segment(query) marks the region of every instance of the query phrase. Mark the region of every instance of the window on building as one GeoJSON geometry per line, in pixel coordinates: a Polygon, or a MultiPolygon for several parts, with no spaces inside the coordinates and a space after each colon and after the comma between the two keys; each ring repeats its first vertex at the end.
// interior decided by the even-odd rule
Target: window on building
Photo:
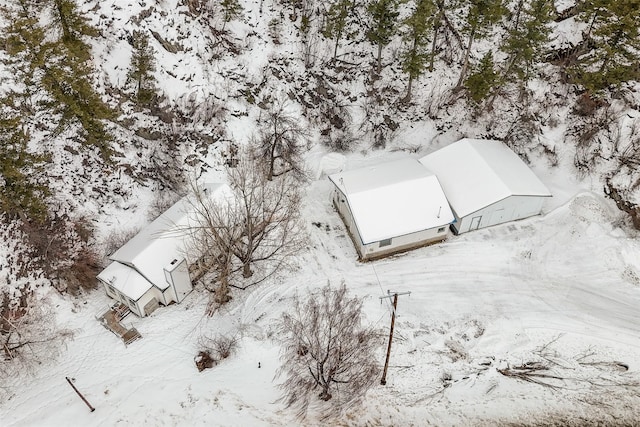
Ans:
{"type": "Polygon", "coordinates": [[[440,233],[444,232],[446,227],[440,227],[437,232],[440,233]]]}
{"type": "Polygon", "coordinates": [[[385,239],[380,241],[379,243],[379,247],[383,247],[391,245],[392,241],[392,240],[390,237],[389,239],[385,239]]]}

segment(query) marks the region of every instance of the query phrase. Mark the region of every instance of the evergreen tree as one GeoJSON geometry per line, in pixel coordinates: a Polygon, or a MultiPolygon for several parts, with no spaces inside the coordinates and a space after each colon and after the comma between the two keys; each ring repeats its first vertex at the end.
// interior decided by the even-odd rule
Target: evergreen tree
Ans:
{"type": "Polygon", "coordinates": [[[409,75],[409,79],[407,87],[407,92],[404,101],[410,101],[412,94],[412,86],[413,80],[420,76],[424,72],[427,59],[426,47],[429,41],[428,37],[432,26],[432,19],[435,6],[432,0],[416,0],[414,9],[411,14],[404,22],[406,29],[403,35],[403,41],[407,47],[402,53],[402,63],[404,71],[409,75]]]}
{"type": "Polygon", "coordinates": [[[155,59],[153,50],[149,43],[148,37],[142,31],[134,31],[132,37],[133,54],[131,60],[131,67],[127,76],[129,80],[133,83],[135,91],[136,103],[141,106],[149,106],[154,99],[156,94],[155,79],[152,73],[155,71],[155,59]]]}
{"type": "Polygon", "coordinates": [[[544,48],[549,39],[550,29],[549,25],[553,17],[553,5],[551,0],[526,0],[518,0],[513,15],[511,26],[507,31],[506,37],[500,49],[507,54],[507,61],[500,78],[501,83],[514,82],[518,84],[523,92],[526,83],[531,77],[536,64],[538,64],[544,52],[544,48]]]}
{"type": "Polygon", "coordinates": [[[334,41],[333,59],[337,58],[337,51],[341,40],[344,38],[348,39],[354,37],[358,31],[348,32],[350,14],[353,14],[353,10],[355,6],[353,0],[334,0],[327,10],[325,17],[325,23],[322,30],[322,34],[326,38],[334,41]]]}
{"type": "Polygon", "coordinates": [[[89,46],[81,39],[95,32],[86,22],[86,18],[77,13],[74,3],[67,0],[50,0],[42,2],[17,2],[12,9],[5,8],[5,17],[14,24],[9,26],[6,31],[10,43],[6,43],[6,49],[13,59],[12,65],[18,72],[16,78],[24,87],[25,105],[36,105],[36,101],[27,99],[43,88],[49,96],[43,99],[40,93],[37,100],[38,107],[47,109],[52,113],[51,118],[58,121],[56,130],[61,131],[66,129],[71,125],[80,125],[79,134],[85,145],[97,147],[105,161],[110,158],[112,152],[110,144],[111,139],[102,120],[113,118],[114,114],[92,87],[91,81],[93,70],[88,59],[90,55],[89,46]],[[49,26],[42,26],[40,17],[50,9],[55,18],[49,26]],[[58,34],[59,38],[45,37],[45,33],[58,34]]]}
{"type": "Polygon", "coordinates": [[[457,86],[459,87],[463,84],[468,68],[471,49],[475,40],[486,35],[491,29],[493,25],[500,21],[505,12],[503,4],[503,0],[467,0],[469,8],[465,19],[464,28],[468,38],[467,45],[465,51],[463,64],[458,81],[457,86]]]}
{"type": "Polygon", "coordinates": [[[377,73],[379,74],[381,70],[381,63],[382,49],[390,43],[397,30],[397,19],[399,15],[398,6],[398,0],[373,0],[368,6],[367,10],[371,18],[371,25],[366,34],[368,39],[377,46],[377,73]]]}
{"type": "Polygon", "coordinates": [[[243,10],[242,6],[238,0],[221,0],[220,4],[222,9],[224,22],[223,25],[222,30],[224,30],[226,23],[238,18],[242,15],[243,10]]]}
{"type": "Polygon", "coordinates": [[[97,30],[87,23],[87,20],[78,12],[76,3],[72,0],[53,0],[53,7],[55,22],[62,32],[61,42],[65,45],[69,55],[75,58],[79,61],[85,61],[91,58],[91,50],[89,45],[83,41],[83,37],[94,37],[98,35],[97,30]]]}
{"type": "Polygon", "coordinates": [[[602,90],[612,85],[617,85],[623,82],[633,80],[640,80],[640,69],[638,65],[640,53],[640,37],[638,20],[640,19],[640,0],[587,0],[582,5],[582,11],[578,18],[590,24],[586,38],[592,42],[594,47],[588,54],[581,57],[578,66],[571,72],[577,82],[593,93],[602,90]]]}
{"type": "Polygon", "coordinates": [[[60,120],[57,127],[57,131],[62,131],[69,125],[80,125],[80,134],[84,145],[96,147],[104,160],[110,160],[112,153],[111,143],[112,137],[107,131],[103,120],[113,118],[113,112],[102,100],[92,87],[86,76],[90,67],[86,64],[70,63],[67,67],[60,63],[55,63],[50,66],[45,67],[41,82],[42,86],[54,100],[43,105],[49,107],[53,113],[60,114],[60,120]]]}
{"type": "Polygon", "coordinates": [[[495,70],[494,65],[493,56],[491,52],[484,55],[472,74],[465,80],[465,87],[469,96],[474,102],[479,103],[483,100],[490,94],[497,82],[499,77],[495,70]]]}
{"type": "Polygon", "coordinates": [[[27,147],[30,138],[28,133],[20,127],[20,121],[18,117],[0,119],[0,214],[4,214],[6,219],[14,219],[18,218],[24,221],[31,221],[42,222],[47,216],[47,209],[43,199],[48,193],[48,189],[44,186],[37,183],[35,178],[46,160],[44,156],[37,155],[29,152],[27,147]]]}

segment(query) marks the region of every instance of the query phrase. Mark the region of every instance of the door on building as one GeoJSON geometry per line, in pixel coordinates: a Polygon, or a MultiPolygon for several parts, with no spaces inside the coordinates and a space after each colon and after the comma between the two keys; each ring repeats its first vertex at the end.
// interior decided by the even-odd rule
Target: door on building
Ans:
{"type": "Polygon", "coordinates": [[[477,217],[472,217],[471,224],[469,229],[470,231],[478,229],[482,218],[482,216],[475,216],[477,217]]]}

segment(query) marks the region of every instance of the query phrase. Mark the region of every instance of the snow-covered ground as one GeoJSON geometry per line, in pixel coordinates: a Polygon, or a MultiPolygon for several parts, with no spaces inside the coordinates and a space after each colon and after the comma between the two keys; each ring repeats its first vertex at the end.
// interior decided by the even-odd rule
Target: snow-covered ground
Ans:
{"type": "MultiPolygon", "coordinates": [[[[328,424],[361,426],[494,425],[502,422],[546,424],[556,416],[564,424],[634,422],[640,418],[640,242],[612,201],[604,198],[597,173],[581,182],[574,177],[573,156],[563,134],[567,124],[556,125],[545,128],[540,140],[559,154],[560,166],[551,168],[544,159],[531,152],[532,167],[554,194],[542,216],[449,238],[445,242],[374,262],[361,263],[330,200],[330,184],[320,171],[343,165],[342,157],[315,147],[307,156],[307,167],[317,179],[307,189],[303,214],[310,233],[309,245],[295,270],[245,291],[235,291],[232,301],[210,318],[204,314],[209,295],[196,289],[182,304],[160,309],[147,319],[127,317],[125,325],[133,324],[144,337],[127,347],[95,320],[111,302],[99,289],[83,302],[51,292],[47,297],[56,308],[58,325],[75,333],[58,355],[0,383],[0,426],[220,425],[224,426],[327,425],[312,416],[302,422],[278,400],[279,345],[273,338],[273,321],[290,306],[293,295],[343,280],[354,295],[365,297],[366,320],[387,334],[391,312],[386,291],[412,292],[400,297],[387,386],[374,386],[361,406],[352,408],[328,424]],[[214,368],[199,373],[194,363],[201,338],[227,334],[239,337],[238,352],[214,368]],[[501,375],[520,365],[548,367],[539,384],[501,375]],[[68,376],[96,409],[91,413],[64,379],[68,376]]],[[[149,7],[142,1],[86,2],[105,38],[94,46],[98,83],[123,89],[131,50],[125,38],[134,29],[153,30],[183,49],[171,55],[152,39],[158,62],[156,77],[168,104],[193,107],[195,117],[207,109],[207,99],[223,105],[228,113],[223,120],[230,140],[245,144],[255,130],[259,109],[237,95],[249,82],[260,83],[270,64],[284,76],[301,67],[293,23],[283,20],[282,44],[277,46],[267,38],[267,19],[258,12],[259,1],[245,1],[244,22],[230,22],[234,42],[243,49],[239,56],[221,54],[214,40],[200,30],[210,24],[192,19],[175,0],[158,1],[151,16],[142,17],[149,7]],[[277,60],[298,58],[282,70],[277,60]]],[[[386,150],[370,151],[370,142],[360,141],[361,152],[349,153],[343,162],[348,169],[398,158],[402,147],[418,158],[462,136],[483,136],[472,124],[439,130],[437,121],[412,119],[389,139],[386,150]]],[[[107,204],[90,201],[82,204],[93,216],[99,241],[113,231],[126,231],[146,223],[154,189],[132,186],[128,178],[109,185],[125,188],[128,196],[110,195],[107,204]]],[[[435,73],[416,81],[417,100],[443,91],[435,73]]],[[[295,84],[273,76],[261,96],[287,89],[295,84]]],[[[555,32],[558,42],[575,42],[565,34],[576,34],[571,23],[555,32]]],[[[72,168],[59,172],[69,182],[79,179],[72,168]]],[[[418,107],[405,116],[427,117],[418,107]]],[[[574,4],[568,0],[557,0],[559,10],[574,4]]],[[[210,176],[221,172],[213,160],[210,176]]],[[[60,200],[71,199],[73,194],[61,192],[60,200]]],[[[0,256],[15,248],[0,246],[0,256]]],[[[382,365],[385,348],[381,345],[379,359],[382,365]]],[[[552,91],[540,87],[545,97],[552,91]]],[[[359,93],[356,84],[348,92],[359,93]]]]}
{"type": "MultiPolygon", "coordinates": [[[[293,412],[278,402],[278,345],[273,339],[273,320],[290,305],[293,294],[344,280],[352,293],[365,298],[366,319],[386,334],[390,319],[389,302],[378,299],[390,291],[412,291],[400,299],[387,386],[374,386],[361,407],[352,408],[330,424],[351,425],[468,425],[533,422],[558,413],[564,420],[631,420],[640,418],[640,328],[640,243],[624,225],[613,203],[555,169],[552,175],[537,168],[554,194],[542,216],[449,238],[442,243],[370,263],[359,263],[346,231],[330,203],[330,183],[323,177],[309,185],[305,206],[305,218],[310,230],[310,245],[293,273],[243,292],[237,290],[231,303],[211,317],[204,316],[207,297],[202,291],[193,292],[182,304],[160,309],[147,319],[127,318],[144,337],[126,347],[94,319],[108,304],[107,297],[96,291],[84,305],[51,296],[59,306],[60,324],[76,332],[60,356],[4,384],[11,397],[0,405],[2,426],[54,425],[200,425],[243,426],[300,425],[293,412]],[[236,335],[240,339],[238,351],[215,368],[199,373],[194,363],[200,338],[221,333],[236,335]],[[497,371],[501,369],[540,361],[550,368],[540,380],[552,387],[507,377],[497,371]],[[97,410],[90,412],[64,378],[73,377],[75,384],[97,410]]],[[[368,158],[354,154],[347,159],[352,166],[368,162],[368,158]]],[[[322,425],[311,416],[303,424],[322,425]]],[[[379,348],[380,363],[384,360],[384,348],[379,348]]]]}

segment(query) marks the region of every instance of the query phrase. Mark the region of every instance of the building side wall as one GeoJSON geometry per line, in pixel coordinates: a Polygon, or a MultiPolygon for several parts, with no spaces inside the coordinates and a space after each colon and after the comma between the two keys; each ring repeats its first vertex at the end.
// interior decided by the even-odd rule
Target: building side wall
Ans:
{"type": "Polygon", "coordinates": [[[145,305],[155,297],[160,301],[158,291],[152,287],[141,297],[137,301],[133,300],[120,292],[109,284],[99,279],[99,281],[103,284],[106,294],[111,298],[127,306],[135,314],[141,317],[145,317],[144,309],[145,305]]]}
{"type": "Polygon", "coordinates": [[[103,286],[107,295],[111,298],[124,304],[128,304],[126,302],[126,298],[116,289],[104,281],[100,279],[98,279],[99,281],[103,286]]]}
{"type": "Polygon", "coordinates": [[[175,302],[180,303],[193,288],[189,274],[186,260],[182,259],[175,265],[171,265],[172,270],[168,271],[165,268],[165,276],[167,276],[167,280],[174,289],[175,302]]]}
{"type": "Polygon", "coordinates": [[[363,257],[364,251],[362,241],[356,226],[354,218],[345,196],[337,188],[334,192],[334,203],[345,225],[353,243],[360,257],[363,257]]]}
{"type": "Polygon", "coordinates": [[[454,226],[458,234],[495,225],[517,220],[540,214],[545,198],[536,196],[512,196],[488,206],[478,211],[461,218],[454,226]]]}
{"type": "Polygon", "coordinates": [[[155,288],[150,288],[143,296],[138,299],[137,304],[137,311],[133,311],[139,316],[144,318],[147,314],[144,310],[147,305],[154,299],[158,300],[155,288]]]}
{"type": "Polygon", "coordinates": [[[413,249],[443,240],[447,237],[448,231],[448,223],[439,227],[426,230],[401,236],[394,237],[381,242],[375,242],[365,245],[361,259],[368,260],[383,257],[395,253],[413,249]]]}
{"type": "Polygon", "coordinates": [[[162,290],[163,300],[163,305],[167,305],[173,302],[177,302],[177,298],[174,289],[173,285],[169,285],[163,292],[162,290]]]}

